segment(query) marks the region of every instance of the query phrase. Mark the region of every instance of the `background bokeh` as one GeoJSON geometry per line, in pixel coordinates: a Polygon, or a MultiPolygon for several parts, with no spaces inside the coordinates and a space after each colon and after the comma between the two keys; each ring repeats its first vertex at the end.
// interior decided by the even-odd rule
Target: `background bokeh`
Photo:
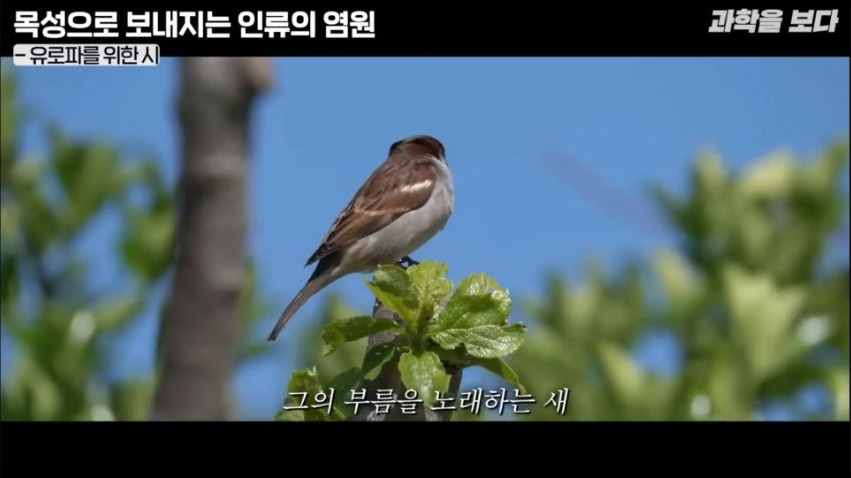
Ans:
{"type": "MultiPolygon", "coordinates": [[[[318,328],[329,318],[369,312],[373,301],[360,276],[347,277],[308,303],[273,345],[263,342],[280,311],[310,273],[303,264],[361,182],[384,159],[390,143],[409,134],[430,133],[444,142],[457,187],[456,211],[446,229],[413,257],[448,262],[452,280],[485,271],[510,290],[514,301],[512,320],[529,325],[529,340],[510,362],[539,401],[562,386],[571,389],[569,412],[564,418],[542,409],[529,419],[848,419],[848,60],[823,58],[369,59],[275,59],[275,87],[260,98],[252,115],[249,253],[255,273],[244,320],[250,325],[233,385],[233,418],[271,420],[284,399],[291,371],[318,365],[329,374],[360,360],[358,344],[320,360],[318,328]]],[[[3,233],[2,410],[4,419],[144,419],[149,405],[162,300],[171,284],[167,248],[180,155],[176,111],[177,61],[169,58],[150,68],[3,68],[3,233]]],[[[466,373],[462,388],[504,386],[497,378],[479,370],[466,373]]]]}

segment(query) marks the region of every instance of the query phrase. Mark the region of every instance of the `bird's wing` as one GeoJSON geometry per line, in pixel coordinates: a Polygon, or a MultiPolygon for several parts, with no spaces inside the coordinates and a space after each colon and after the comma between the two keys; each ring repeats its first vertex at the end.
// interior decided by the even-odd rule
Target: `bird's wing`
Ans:
{"type": "Polygon", "coordinates": [[[427,202],[435,186],[436,172],[434,165],[427,157],[411,156],[393,161],[388,160],[375,170],[337,217],[319,247],[307,261],[308,265],[386,226],[405,213],[420,208],[427,202]]]}

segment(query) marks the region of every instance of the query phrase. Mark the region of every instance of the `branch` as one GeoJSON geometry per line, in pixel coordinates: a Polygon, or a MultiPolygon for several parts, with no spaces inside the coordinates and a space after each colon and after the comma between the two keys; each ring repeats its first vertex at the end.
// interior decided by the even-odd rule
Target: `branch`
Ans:
{"type": "Polygon", "coordinates": [[[608,184],[580,161],[567,154],[555,153],[546,155],[545,162],[547,166],[562,179],[592,203],[639,230],[650,235],[662,235],[667,237],[672,233],[666,223],[658,218],[654,212],[645,208],[639,203],[623,194],[614,187],[608,184]]]}

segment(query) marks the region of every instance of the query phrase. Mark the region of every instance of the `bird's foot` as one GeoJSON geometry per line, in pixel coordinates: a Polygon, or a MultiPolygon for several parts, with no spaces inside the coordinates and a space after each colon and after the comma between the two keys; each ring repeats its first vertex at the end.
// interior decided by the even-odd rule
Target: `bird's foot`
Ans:
{"type": "Polygon", "coordinates": [[[414,260],[408,256],[404,256],[399,262],[396,263],[401,267],[406,269],[409,267],[420,264],[419,263],[419,262],[414,260]]]}

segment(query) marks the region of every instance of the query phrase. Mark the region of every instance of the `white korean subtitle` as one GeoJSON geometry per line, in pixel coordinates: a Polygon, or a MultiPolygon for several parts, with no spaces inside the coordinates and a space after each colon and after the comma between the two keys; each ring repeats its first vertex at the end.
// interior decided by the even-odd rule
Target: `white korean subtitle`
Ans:
{"type": "Polygon", "coordinates": [[[159,64],[160,56],[160,47],[155,44],[15,44],[13,54],[14,64],[20,66],[154,66],[159,64]]]}
{"type": "MultiPolygon", "coordinates": [[[[428,409],[433,411],[458,410],[465,411],[478,416],[482,410],[490,410],[500,416],[510,413],[521,415],[531,413],[531,405],[540,403],[532,395],[516,389],[510,392],[506,388],[493,389],[476,388],[459,393],[458,397],[448,397],[439,392],[435,392],[435,399],[428,409]]],[[[350,391],[349,397],[342,400],[343,404],[352,408],[353,414],[358,414],[362,407],[370,407],[373,414],[380,415],[389,414],[392,408],[398,406],[402,414],[413,415],[423,411],[423,401],[415,389],[406,390],[403,397],[397,397],[392,389],[377,389],[373,398],[368,398],[366,389],[361,388],[350,391]]],[[[321,409],[327,414],[332,414],[336,389],[330,388],[326,391],[316,393],[311,403],[307,402],[310,395],[306,392],[291,392],[287,395],[295,399],[282,408],[286,411],[321,409]]],[[[569,389],[565,387],[551,392],[542,404],[543,408],[551,408],[557,415],[566,415],[569,395],[569,389]]]]}
{"type": "MultiPolygon", "coordinates": [[[[779,33],[783,32],[784,11],[779,9],[725,9],[725,10],[712,10],[712,19],[707,32],[716,33],[745,32],[749,33],[766,34],[779,33]]],[[[789,17],[789,22],[784,31],[791,33],[834,33],[839,20],[837,9],[827,10],[820,10],[812,9],[808,10],[794,9],[789,17]]]]}
{"type": "Polygon", "coordinates": [[[193,37],[201,39],[254,38],[318,38],[343,39],[376,38],[376,16],[374,11],[355,10],[351,11],[242,11],[235,15],[218,14],[213,11],[129,11],[125,16],[113,11],[50,11],[46,12],[30,11],[16,11],[14,24],[15,34],[35,39],[90,38],[185,38],[193,37]]]}
{"type": "Polygon", "coordinates": [[[24,66],[96,65],[105,66],[149,66],[159,64],[160,47],[155,43],[157,39],[196,38],[210,40],[234,38],[253,39],[327,38],[332,39],[367,39],[376,37],[375,11],[241,11],[234,17],[209,11],[129,11],[125,16],[113,11],[75,11],[52,10],[44,12],[30,11],[15,11],[14,33],[37,41],[14,44],[14,64],[24,66]],[[97,43],[37,43],[38,39],[65,39],[69,40],[88,39],[97,43]],[[151,44],[121,43],[117,38],[138,39],[151,39],[151,44]],[[109,41],[105,45],[96,41],[109,41]]]}

